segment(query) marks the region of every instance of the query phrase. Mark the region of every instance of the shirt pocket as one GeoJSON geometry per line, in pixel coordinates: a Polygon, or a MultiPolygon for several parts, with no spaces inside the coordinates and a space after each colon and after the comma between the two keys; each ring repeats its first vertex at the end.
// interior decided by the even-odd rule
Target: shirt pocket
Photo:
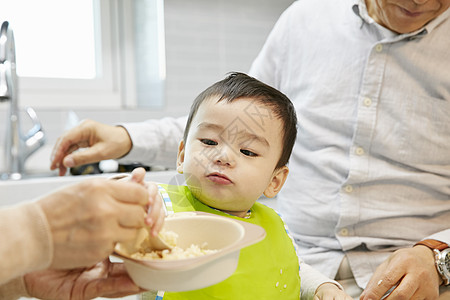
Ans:
{"type": "Polygon", "coordinates": [[[398,122],[400,123],[399,130],[399,154],[401,154],[400,160],[407,164],[418,166],[434,165],[443,167],[450,166],[450,101],[444,99],[428,97],[423,97],[414,99],[404,99],[398,122]]]}

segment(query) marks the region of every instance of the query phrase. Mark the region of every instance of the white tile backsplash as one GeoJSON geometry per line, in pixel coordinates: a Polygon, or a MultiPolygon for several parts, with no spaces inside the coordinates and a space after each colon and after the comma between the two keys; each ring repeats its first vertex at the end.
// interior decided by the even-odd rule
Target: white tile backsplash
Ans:
{"type": "Polygon", "coordinates": [[[167,62],[166,97],[167,105],[171,106],[175,103],[182,103],[188,107],[197,94],[214,82],[221,79],[230,71],[248,72],[252,62],[262,47],[266,38],[279,16],[293,1],[289,0],[245,0],[217,0],[213,1],[203,0],[186,1],[182,0],[165,0],[165,11],[166,51],[167,62]]]}

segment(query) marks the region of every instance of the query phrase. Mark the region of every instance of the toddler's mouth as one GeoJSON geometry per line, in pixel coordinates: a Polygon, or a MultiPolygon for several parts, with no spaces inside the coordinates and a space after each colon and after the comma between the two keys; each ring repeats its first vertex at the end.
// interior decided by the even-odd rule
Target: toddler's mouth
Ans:
{"type": "Polygon", "coordinates": [[[220,173],[214,172],[215,173],[208,174],[206,177],[211,181],[218,184],[222,184],[224,185],[233,183],[231,179],[230,179],[225,175],[220,173]]]}

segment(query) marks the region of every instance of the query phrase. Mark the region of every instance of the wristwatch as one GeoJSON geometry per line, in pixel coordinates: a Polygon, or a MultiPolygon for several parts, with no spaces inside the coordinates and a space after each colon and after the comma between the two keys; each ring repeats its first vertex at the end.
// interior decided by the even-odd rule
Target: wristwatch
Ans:
{"type": "Polygon", "coordinates": [[[419,242],[414,245],[422,245],[426,246],[431,249],[432,249],[435,254],[435,262],[437,270],[442,278],[445,286],[450,284],[450,249],[449,245],[443,242],[437,240],[427,239],[419,242]]]}

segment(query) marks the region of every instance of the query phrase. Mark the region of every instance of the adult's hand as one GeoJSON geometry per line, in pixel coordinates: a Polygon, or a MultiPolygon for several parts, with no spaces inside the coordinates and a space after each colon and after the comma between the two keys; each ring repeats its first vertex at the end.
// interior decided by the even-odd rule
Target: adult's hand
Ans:
{"type": "Polygon", "coordinates": [[[142,292],[143,290],[136,286],[129,277],[122,263],[111,263],[107,259],[92,267],[67,270],[47,270],[30,273],[24,276],[25,285],[30,296],[42,299],[64,300],[68,299],[72,300],[91,299],[98,297],[121,297],[142,292]]]}
{"type": "Polygon", "coordinates": [[[135,182],[142,185],[148,189],[149,196],[151,200],[145,208],[148,213],[145,219],[146,224],[151,228],[150,233],[154,236],[156,236],[162,228],[164,223],[165,215],[165,208],[163,199],[161,198],[157,184],[153,182],[148,182],[144,181],[146,172],[144,168],[140,167],[132,170],[130,181],[135,182]]]}
{"type": "Polygon", "coordinates": [[[402,299],[437,299],[439,295],[439,286],[442,281],[436,270],[433,251],[425,246],[419,245],[412,248],[396,250],[387,260],[378,267],[360,298],[362,300],[370,300],[381,299],[388,290],[398,284],[386,300],[402,299]]]}
{"type": "Polygon", "coordinates": [[[121,157],[128,153],[132,147],[131,139],[124,127],[107,125],[91,120],[85,120],[77,126],[66,132],[58,138],[52,152],[50,169],[54,170],[59,168],[59,175],[61,176],[65,174],[68,168],[82,165],[108,159],[113,159],[121,157]],[[87,148],[83,151],[73,152],[81,148],[87,148]]]}
{"type": "Polygon", "coordinates": [[[144,186],[135,182],[123,182],[104,179],[96,179],[92,180],[86,180],[78,184],[63,188],[42,198],[37,202],[41,207],[48,221],[53,240],[53,259],[50,268],[65,269],[90,266],[106,258],[112,253],[115,243],[134,240],[139,229],[147,223],[145,209],[156,201],[155,197],[150,197],[148,189],[144,186]]]}

